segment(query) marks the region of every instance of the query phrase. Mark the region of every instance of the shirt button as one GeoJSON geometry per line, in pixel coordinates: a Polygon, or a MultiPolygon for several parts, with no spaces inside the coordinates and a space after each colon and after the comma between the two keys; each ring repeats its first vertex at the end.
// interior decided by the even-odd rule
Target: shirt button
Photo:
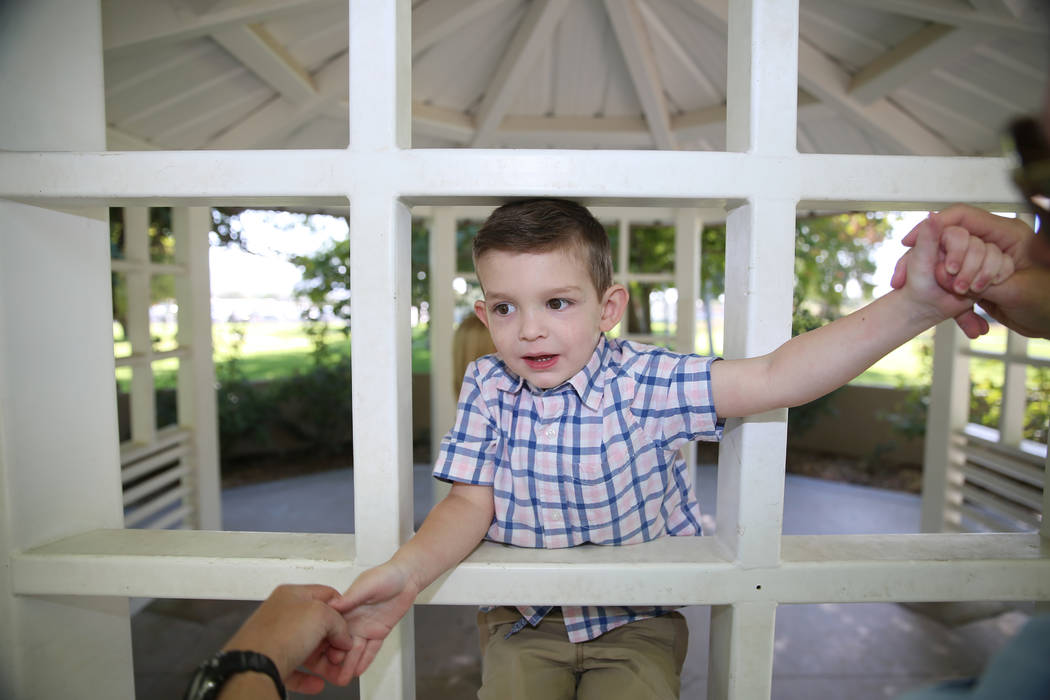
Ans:
{"type": "Polygon", "coordinates": [[[555,437],[556,433],[555,429],[553,428],[548,428],[546,431],[546,437],[551,438],[555,437]]]}

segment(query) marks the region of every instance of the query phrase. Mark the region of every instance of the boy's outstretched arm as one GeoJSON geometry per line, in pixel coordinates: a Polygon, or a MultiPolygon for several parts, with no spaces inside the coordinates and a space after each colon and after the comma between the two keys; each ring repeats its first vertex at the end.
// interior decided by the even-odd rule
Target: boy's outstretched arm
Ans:
{"type": "Polygon", "coordinates": [[[493,520],[494,506],[492,487],[455,483],[449,495],[432,509],[416,534],[398,550],[390,560],[363,573],[340,598],[329,603],[345,617],[353,643],[345,658],[331,659],[346,669],[352,669],[352,677],[361,675],[375,658],[384,639],[412,605],[418,593],[474,550],[483,538],[493,520]]]}
{"type": "Polygon", "coordinates": [[[797,406],[824,395],[854,378],[891,350],[944,319],[955,317],[972,307],[972,299],[943,290],[935,279],[934,270],[942,255],[938,247],[938,236],[929,226],[918,234],[914,248],[904,255],[907,271],[905,284],[855,312],[818,329],[795,337],[771,353],[760,357],[716,362],[711,366],[712,393],[717,415],[721,417],[747,416],[776,408],[797,406]]]}

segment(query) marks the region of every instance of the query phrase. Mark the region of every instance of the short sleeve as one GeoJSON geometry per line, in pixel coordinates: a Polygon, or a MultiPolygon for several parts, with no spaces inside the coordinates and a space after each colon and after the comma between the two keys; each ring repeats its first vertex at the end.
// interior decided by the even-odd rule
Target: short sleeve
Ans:
{"type": "Polygon", "coordinates": [[[661,431],[668,447],[674,449],[689,441],[721,441],[724,421],[719,419],[715,411],[711,386],[711,365],[720,358],[685,355],[679,357],[670,370],[668,389],[661,424],[661,431]]]}
{"type": "MultiPolygon", "coordinates": [[[[500,442],[497,424],[490,412],[496,404],[495,398],[487,398],[478,362],[472,362],[466,370],[458,401],[454,426],[443,438],[433,472],[434,477],[442,480],[480,485],[493,485],[495,464],[500,442]]],[[[493,397],[499,392],[491,391],[493,397]]]]}

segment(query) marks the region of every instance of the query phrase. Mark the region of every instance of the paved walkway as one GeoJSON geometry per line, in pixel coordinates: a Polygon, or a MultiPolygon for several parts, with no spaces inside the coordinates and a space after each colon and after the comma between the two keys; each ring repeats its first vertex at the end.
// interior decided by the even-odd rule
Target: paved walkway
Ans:
{"type": "MultiPolygon", "coordinates": [[[[883,700],[906,690],[942,678],[976,675],[989,657],[1028,620],[1026,611],[998,606],[905,606],[894,604],[781,605],[777,614],[773,691],[774,700],[818,700],[822,699],[883,700]]],[[[132,618],[137,697],[153,700],[180,699],[186,679],[198,662],[215,651],[256,605],[250,602],[157,600],[132,618]]],[[[229,530],[351,533],[353,529],[353,489],[350,469],[225,490],[223,494],[224,526],[229,530]]],[[[784,524],[785,534],[917,533],[920,501],[916,496],[789,475],[786,482],[784,524]]],[[[444,700],[473,698],[480,676],[473,607],[436,605],[416,607],[417,699],[444,700]]],[[[709,610],[705,606],[685,609],[692,634],[683,680],[682,700],[706,699],[709,610]]],[[[420,465],[415,474],[416,521],[420,522],[430,501],[429,468],[420,465]]],[[[703,513],[714,514],[716,468],[698,469],[703,513]]],[[[358,698],[356,683],[347,689],[331,689],[316,698],[358,698]]],[[[705,530],[713,531],[714,519],[705,514],[705,530]]]]}

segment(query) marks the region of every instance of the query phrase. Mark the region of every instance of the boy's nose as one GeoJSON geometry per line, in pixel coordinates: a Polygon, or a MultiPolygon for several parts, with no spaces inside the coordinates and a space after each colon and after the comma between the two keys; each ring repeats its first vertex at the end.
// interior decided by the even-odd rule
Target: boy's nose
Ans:
{"type": "Polygon", "coordinates": [[[526,312],[522,314],[519,329],[519,337],[523,340],[533,340],[546,336],[546,328],[542,318],[542,314],[526,312]]]}

